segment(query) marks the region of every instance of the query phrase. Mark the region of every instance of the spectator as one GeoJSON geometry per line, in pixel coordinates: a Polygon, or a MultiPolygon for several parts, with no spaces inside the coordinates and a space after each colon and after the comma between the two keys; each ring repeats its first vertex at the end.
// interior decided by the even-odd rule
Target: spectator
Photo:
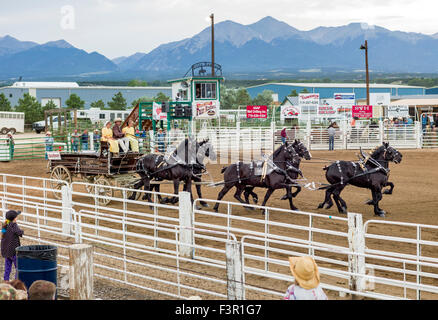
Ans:
{"type": "Polygon", "coordinates": [[[118,155],[119,151],[119,145],[117,141],[113,137],[113,132],[111,128],[111,123],[109,120],[102,129],[102,134],[101,141],[107,142],[109,145],[109,151],[117,155],[118,155]]]}
{"type": "Polygon", "coordinates": [[[434,127],[434,123],[435,123],[433,114],[429,114],[428,116],[431,129],[435,128],[434,127]]]}
{"type": "Polygon", "coordinates": [[[89,132],[85,129],[82,134],[81,137],[81,150],[88,150],[89,137],[88,133],[89,132]]]}
{"type": "Polygon", "coordinates": [[[281,131],[281,136],[282,144],[285,144],[286,143],[287,135],[286,131],[286,127],[282,127],[284,128],[281,131]]]}
{"type": "Polygon", "coordinates": [[[14,287],[7,283],[1,283],[0,286],[0,300],[17,300],[17,291],[14,287]]]}
{"type": "Polygon", "coordinates": [[[426,130],[427,122],[428,121],[426,113],[423,113],[421,117],[422,128],[423,134],[426,130]]]}
{"type": "Polygon", "coordinates": [[[54,141],[53,137],[51,136],[51,132],[47,130],[45,139],[46,153],[45,157],[46,161],[48,159],[47,152],[53,151],[53,147],[54,141]]]}
{"type": "Polygon", "coordinates": [[[78,152],[79,142],[80,135],[79,134],[77,129],[75,129],[74,132],[71,137],[72,149],[73,152],[78,152]]]}
{"type": "Polygon", "coordinates": [[[318,268],[313,258],[309,256],[304,256],[302,257],[289,257],[290,269],[295,279],[295,283],[289,286],[284,297],[285,300],[329,300],[320,285],[320,278],[318,268]]]}
{"type": "Polygon", "coordinates": [[[334,123],[330,124],[328,128],[329,145],[329,149],[330,151],[334,150],[334,142],[336,131],[335,127],[336,123],[335,121],[334,123]]]}
{"type": "Polygon", "coordinates": [[[94,130],[93,138],[94,150],[97,152],[98,151],[100,146],[100,141],[99,143],[100,139],[99,130],[95,129],[97,130],[94,130]]]}
{"type": "Polygon", "coordinates": [[[26,286],[21,280],[15,279],[16,280],[9,281],[9,284],[16,289],[16,295],[17,293],[16,299],[19,300],[27,300],[28,298],[27,290],[26,286]]]}
{"type": "Polygon", "coordinates": [[[164,133],[162,128],[159,128],[159,131],[157,135],[158,149],[158,151],[164,153],[165,151],[165,133],[164,133]]]}
{"type": "Polygon", "coordinates": [[[11,133],[8,133],[7,136],[9,146],[10,150],[10,157],[12,161],[14,154],[14,147],[15,143],[13,137],[11,133]]]}
{"type": "Polygon", "coordinates": [[[56,287],[54,283],[44,280],[37,280],[32,283],[32,284],[29,289],[28,296],[29,296],[29,300],[55,300],[56,292],[56,287]]]}
{"type": "MultiPolygon", "coordinates": [[[[10,210],[6,212],[6,220],[2,227],[1,252],[2,256],[5,260],[4,280],[9,281],[11,270],[12,272],[12,263],[16,269],[17,268],[16,253],[16,248],[20,246],[20,237],[22,237],[24,232],[21,230],[16,222],[17,216],[22,212],[18,211],[10,210]]],[[[17,279],[17,272],[16,277],[17,279]]]]}
{"type": "Polygon", "coordinates": [[[134,152],[139,152],[139,144],[136,135],[135,136],[134,122],[133,120],[129,120],[128,123],[128,125],[122,129],[122,131],[125,135],[128,138],[131,149],[134,152]]]}

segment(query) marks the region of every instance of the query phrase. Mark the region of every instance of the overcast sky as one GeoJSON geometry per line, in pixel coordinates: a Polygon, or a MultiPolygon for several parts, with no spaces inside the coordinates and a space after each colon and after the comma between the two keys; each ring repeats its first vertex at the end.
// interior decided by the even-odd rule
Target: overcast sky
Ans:
{"type": "Polygon", "coordinates": [[[130,55],[136,52],[148,52],[161,44],[193,36],[209,25],[209,13],[215,13],[215,22],[230,20],[243,24],[253,23],[268,15],[285,22],[299,30],[309,30],[319,26],[337,26],[355,22],[365,22],[371,25],[377,25],[392,30],[433,34],[438,32],[438,21],[437,17],[438,1],[434,0],[267,0],[90,0],[24,0],[16,1],[0,0],[0,36],[10,35],[20,40],[28,40],[42,43],[55,40],[64,39],[73,45],[88,52],[97,51],[112,59],[116,57],[130,55]]]}

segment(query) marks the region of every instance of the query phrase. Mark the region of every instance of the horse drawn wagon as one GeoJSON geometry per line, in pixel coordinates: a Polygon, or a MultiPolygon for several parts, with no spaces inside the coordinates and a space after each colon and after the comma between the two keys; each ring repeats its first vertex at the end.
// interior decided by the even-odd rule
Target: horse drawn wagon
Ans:
{"type": "MultiPolygon", "coordinates": [[[[61,180],[71,184],[76,177],[86,183],[85,186],[87,192],[98,195],[97,200],[100,205],[108,205],[116,190],[111,186],[126,188],[131,188],[139,178],[135,171],[137,160],[141,157],[140,153],[132,152],[115,156],[109,152],[101,152],[83,151],[81,152],[68,153],[60,152],[49,152],[49,158],[48,167],[51,179],[56,180],[61,180]]],[[[55,190],[59,190],[63,185],[53,181],[51,187],[55,190]]],[[[54,196],[59,199],[62,193],[57,192],[53,192],[54,196]]],[[[126,196],[132,196],[129,191],[126,196]]]]}

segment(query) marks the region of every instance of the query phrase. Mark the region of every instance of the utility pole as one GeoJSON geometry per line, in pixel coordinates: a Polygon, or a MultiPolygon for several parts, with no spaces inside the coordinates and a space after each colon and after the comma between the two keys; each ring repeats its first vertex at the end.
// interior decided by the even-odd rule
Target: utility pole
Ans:
{"type": "Polygon", "coordinates": [[[211,50],[212,50],[211,55],[212,69],[212,73],[211,71],[213,78],[215,75],[215,69],[214,64],[215,66],[214,59],[214,16],[213,12],[210,16],[211,20],[211,50]]]}
{"type": "Polygon", "coordinates": [[[366,81],[367,99],[367,105],[370,105],[369,88],[369,77],[368,60],[368,47],[367,40],[365,40],[365,44],[360,47],[361,50],[365,50],[365,56],[366,74],[366,81]]]}

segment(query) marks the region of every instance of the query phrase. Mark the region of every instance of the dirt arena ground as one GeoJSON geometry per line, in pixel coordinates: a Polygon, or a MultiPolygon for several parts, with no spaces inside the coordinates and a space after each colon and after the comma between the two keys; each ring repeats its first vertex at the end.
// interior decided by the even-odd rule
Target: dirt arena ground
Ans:
{"type": "MultiPolygon", "coordinates": [[[[436,206],[438,202],[438,174],[436,167],[438,156],[438,150],[400,150],[403,155],[403,161],[397,165],[391,163],[390,179],[395,185],[394,193],[390,195],[384,195],[380,207],[388,213],[384,220],[393,221],[438,225],[438,220],[436,206]]],[[[313,160],[307,161],[303,160],[301,168],[305,177],[310,181],[326,183],[323,167],[331,162],[329,160],[357,160],[356,151],[312,151],[313,160]]],[[[349,211],[363,214],[364,223],[370,219],[383,219],[374,217],[373,208],[363,203],[371,197],[369,190],[349,186],[343,191],[342,196],[347,203],[349,211]]],[[[31,161],[17,161],[0,164],[0,173],[7,173],[28,176],[47,177],[51,176],[47,171],[47,162],[43,160],[33,160],[31,161]]],[[[302,211],[316,212],[333,216],[345,216],[337,212],[336,205],[328,210],[316,209],[318,204],[324,199],[324,191],[313,191],[305,189],[294,200],[294,204],[302,211]]],[[[288,201],[279,201],[285,190],[277,190],[272,195],[267,205],[271,207],[289,209],[288,201]]],[[[218,182],[223,180],[220,170],[228,164],[208,164],[207,168],[214,181],[218,182]]],[[[221,187],[210,187],[204,186],[202,190],[204,198],[215,199],[221,187]]],[[[261,219],[260,211],[250,211],[243,209],[232,210],[234,214],[261,219]]],[[[384,227],[393,235],[400,235],[408,237],[415,237],[413,232],[400,229],[396,227],[384,227]]],[[[298,223],[295,216],[284,214],[274,215],[275,221],[290,223],[298,223]]],[[[431,248],[424,248],[423,255],[436,257],[435,247],[431,248]]],[[[428,240],[438,241],[438,235],[433,231],[426,235],[428,240]]],[[[174,189],[169,185],[162,185],[161,191],[172,193],[174,189]]],[[[234,188],[222,200],[237,201],[233,198],[234,188]]],[[[265,190],[255,189],[259,199],[263,199],[265,190]]],[[[221,223],[213,218],[207,218],[208,223],[221,223]]],[[[263,279],[252,279],[256,285],[262,283],[263,279]]],[[[278,228],[277,233],[286,235],[287,231],[283,231],[278,228]]],[[[143,211],[142,207],[136,206],[133,210],[143,211]]],[[[381,250],[389,249],[389,244],[385,244],[381,250]]],[[[331,294],[329,298],[340,298],[334,294],[331,294]]],[[[203,179],[208,181],[208,175],[203,179]]],[[[221,212],[226,212],[223,207],[221,212]]],[[[193,190],[196,199],[195,188],[193,190]]],[[[338,243],[337,239],[332,243],[338,243]]]]}

